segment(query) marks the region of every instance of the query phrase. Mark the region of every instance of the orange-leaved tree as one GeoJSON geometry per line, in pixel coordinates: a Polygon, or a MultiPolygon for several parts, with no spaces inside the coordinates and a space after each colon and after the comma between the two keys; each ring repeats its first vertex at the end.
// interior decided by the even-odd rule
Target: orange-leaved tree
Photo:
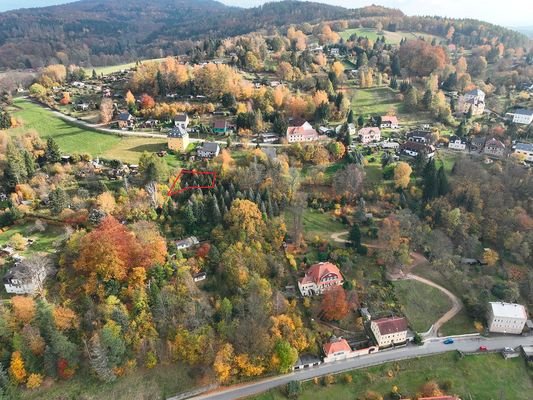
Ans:
{"type": "Polygon", "coordinates": [[[335,287],[325,292],[323,296],[321,307],[322,317],[327,320],[341,320],[348,314],[349,310],[349,305],[346,299],[346,295],[344,289],[341,287],[335,287]]]}

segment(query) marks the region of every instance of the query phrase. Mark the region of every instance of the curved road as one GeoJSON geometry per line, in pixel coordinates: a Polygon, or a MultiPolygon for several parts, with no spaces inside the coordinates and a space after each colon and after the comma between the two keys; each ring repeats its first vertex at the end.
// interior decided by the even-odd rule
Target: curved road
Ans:
{"type": "MultiPolygon", "coordinates": [[[[329,374],[339,373],[344,371],[367,367],[387,362],[443,353],[448,351],[457,350],[467,352],[474,352],[478,350],[480,345],[486,346],[489,350],[501,350],[505,347],[517,347],[521,345],[533,345],[533,336],[526,337],[520,336],[505,336],[486,338],[477,336],[471,337],[455,338],[454,343],[449,345],[444,345],[442,339],[427,340],[423,346],[410,345],[401,348],[388,350],[347,360],[324,364],[316,367],[240,385],[236,385],[197,396],[192,398],[198,400],[233,400],[255,395],[286,384],[291,381],[296,380],[302,381],[329,374]]],[[[178,399],[176,398],[168,398],[168,400],[178,399]]]]}
{"type": "MultiPolygon", "coordinates": [[[[446,295],[452,301],[452,308],[443,315],[433,324],[430,333],[425,337],[437,336],[439,328],[460,312],[463,306],[461,300],[451,292],[445,288],[430,280],[414,274],[409,273],[405,275],[394,276],[392,280],[401,280],[406,279],[415,280],[438,289],[446,295]]],[[[410,267],[412,268],[423,263],[427,262],[427,260],[422,254],[415,252],[410,253],[413,262],[410,267]]],[[[339,243],[349,243],[349,240],[340,238],[349,234],[349,231],[342,231],[331,235],[332,240],[339,243]]],[[[379,249],[380,245],[365,244],[365,246],[379,249]]]]}

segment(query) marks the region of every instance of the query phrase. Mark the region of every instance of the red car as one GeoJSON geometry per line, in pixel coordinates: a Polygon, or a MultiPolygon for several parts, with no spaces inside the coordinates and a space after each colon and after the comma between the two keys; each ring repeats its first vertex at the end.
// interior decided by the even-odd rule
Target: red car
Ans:
{"type": "Polygon", "coordinates": [[[479,351],[485,352],[483,351],[488,351],[488,348],[485,346],[481,346],[479,347],[479,351]]]}

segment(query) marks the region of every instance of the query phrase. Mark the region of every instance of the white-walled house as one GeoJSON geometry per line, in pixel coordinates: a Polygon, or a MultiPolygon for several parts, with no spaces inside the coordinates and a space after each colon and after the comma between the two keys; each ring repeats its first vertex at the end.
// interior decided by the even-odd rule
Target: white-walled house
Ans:
{"type": "Polygon", "coordinates": [[[533,110],[523,109],[519,109],[512,112],[506,113],[506,116],[512,117],[512,122],[518,124],[530,125],[533,121],[533,110]]]}
{"type": "Polygon", "coordinates": [[[180,127],[184,129],[187,129],[189,122],[190,121],[187,113],[179,113],[181,114],[177,114],[174,118],[174,123],[175,127],[180,127]]]}
{"type": "Polygon", "coordinates": [[[377,141],[381,141],[381,132],[380,128],[376,127],[367,127],[363,128],[358,131],[358,135],[361,141],[361,143],[366,144],[377,141]]]}
{"type": "Polygon", "coordinates": [[[288,143],[307,142],[316,141],[320,139],[319,133],[313,128],[309,122],[302,119],[294,119],[289,121],[289,125],[287,129],[287,139],[288,143]]]}
{"type": "Polygon", "coordinates": [[[27,266],[26,266],[23,261],[17,263],[11,268],[8,271],[3,277],[3,281],[6,292],[10,294],[28,294],[33,295],[42,287],[49,271],[44,266],[40,270],[34,271],[30,273],[27,266]]]}
{"type": "Polygon", "coordinates": [[[483,114],[485,107],[485,93],[479,89],[474,89],[460,96],[458,101],[457,108],[457,112],[467,114],[470,110],[473,116],[479,115],[483,114]]]}
{"type": "Polygon", "coordinates": [[[324,358],[323,361],[325,363],[339,361],[351,358],[376,352],[379,350],[377,346],[373,346],[367,347],[360,349],[352,349],[348,342],[342,338],[337,338],[333,337],[331,341],[323,345],[324,358]]]}
{"type": "Polygon", "coordinates": [[[307,296],[320,295],[325,291],[334,287],[342,285],[344,281],[341,272],[337,266],[329,262],[322,262],[313,265],[308,269],[304,277],[298,280],[298,286],[302,296],[307,296]]]}
{"type": "Polygon", "coordinates": [[[404,344],[407,340],[407,329],[408,325],[406,319],[402,317],[391,317],[371,321],[371,330],[375,338],[377,344],[379,348],[389,347],[395,344],[404,344]]]}
{"type": "Polygon", "coordinates": [[[394,129],[398,129],[399,127],[399,122],[397,117],[395,116],[390,116],[389,115],[381,117],[381,121],[380,128],[385,129],[383,128],[394,129]]]}
{"type": "Polygon", "coordinates": [[[489,332],[513,334],[521,334],[528,318],[527,312],[524,306],[519,304],[500,302],[489,302],[488,321],[489,332]]]}
{"type": "Polygon", "coordinates": [[[456,150],[465,150],[466,148],[467,143],[465,139],[454,135],[450,137],[449,141],[448,148],[456,150]]]}
{"type": "Polygon", "coordinates": [[[514,153],[519,155],[523,155],[524,156],[526,161],[531,162],[533,162],[533,144],[525,143],[517,143],[514,148],[514,153]]]}

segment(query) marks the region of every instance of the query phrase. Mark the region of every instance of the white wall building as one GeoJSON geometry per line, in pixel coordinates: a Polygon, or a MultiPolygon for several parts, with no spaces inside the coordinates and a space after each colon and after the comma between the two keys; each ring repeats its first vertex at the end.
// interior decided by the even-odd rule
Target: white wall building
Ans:
{"type": "Polygon", "coordinates": [[[381,139],[381,132],[380,128],[376,127],[367,127],[360,129],[358,132],[358,136],[360,137],[361,143],[366,144],[370,143],[371,142],[380,141],[381,139]]]}
{"type": "Polygon", "coordinates": [[[298,280],[298,286],[302,296],[307,296],[320,295],[325,291],[337,286],[341,286],[344,281],[341,272],[337,266],[329,262],[322,262],[313,265],[308,269],[304,277],[298,280]]]}
{"type": "Polygon", "coordinates": [[[506,116],[512,117],[512,122],[518,124],[530,125],[533,121],[533,110],[522,109],[518,109],[511,113],[507,113],[506,116]]]}
{"type": "Polygon", "coordinates": [[[515,147],[514,152],[516,154],[525,156],[525,160],[529,162],[533,162],[533,144],[521,143],[517,143],[515,147]]]}
{"type": "Polygon", "coordinates": [[[448,148],[456,150],[465,150],[466,148],[466,140],[457,136],[451,136],[449,140],[448,148]]]}
{"type": "Polygon", "coordinates": [[[489,332],[513,334],[521,334],[527,321],[527,311],[523,305],[503,302],[489,302],[488,324],[489,332]]]}
{"type": "Polygon", "coordinates": [[[10,294],[28,294],[32,295],[42,288],[48,273],[48,270],[44,267],[36,271],[30,271],[23,261],[16,264],[9,270],[3,278],[3,281],[6,292],[10,294]]]}
{"type": "Polygon", "coordinates": [[[377,345],[381,348],[391,346],[394,344],[404,344],[407,340],[407,329],[408,325],[406,319],[401,317],[391,317],[371,321],[371,330],[376,340],[377,345]]]}

